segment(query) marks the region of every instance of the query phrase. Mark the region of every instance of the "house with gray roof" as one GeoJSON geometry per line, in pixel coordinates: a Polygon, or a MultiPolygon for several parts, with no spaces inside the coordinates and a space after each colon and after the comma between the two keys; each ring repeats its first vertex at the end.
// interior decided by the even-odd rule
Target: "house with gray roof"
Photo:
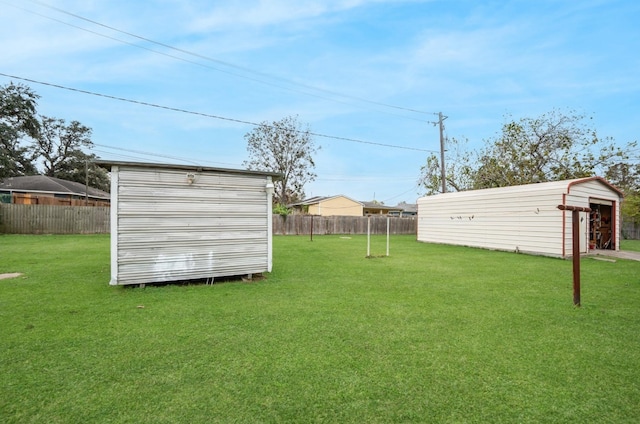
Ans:
{"type": "Polygon", "coordinates": [[[43,175],[28,176],[10,177],[0,182],[0,201],[3,203],[26,204],[59,205],[73,205],[110,206],[110,193],[76,182],[43,175]]]}

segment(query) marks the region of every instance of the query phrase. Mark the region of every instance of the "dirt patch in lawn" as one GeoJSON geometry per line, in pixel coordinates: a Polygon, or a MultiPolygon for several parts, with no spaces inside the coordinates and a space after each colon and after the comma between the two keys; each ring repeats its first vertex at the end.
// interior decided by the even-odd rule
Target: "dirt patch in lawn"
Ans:
{"type": "Polygon", "coordinates": [[[21,273],[6,273],[4,274],[0,274],[0,280],[5,279],[13,278],[18,277],[22,275],[21,273]]]}

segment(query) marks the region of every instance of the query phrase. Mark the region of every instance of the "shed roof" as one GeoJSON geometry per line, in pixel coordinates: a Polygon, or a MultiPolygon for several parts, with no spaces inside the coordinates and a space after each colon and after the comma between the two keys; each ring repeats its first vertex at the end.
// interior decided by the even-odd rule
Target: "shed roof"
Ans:
{"type": "Polygon", "coordinates": [[[80,195],[84,196],[86,191],[86,195],[96,198],[110,199],[110,193],[91,187],[87,187],[83,184],[58,178],[41,175],[33,175],[31,176],[9,177],[0,183],[0,190],[13,191],[45,192],[48,193],[60,193],[80,195]]]}
{"type": "Polygon", "coordinates": [[[592,181],[598,182],[621,197],[624,197],[623,192],[602,177],[589,177],[566,180],[546,182],[528,184],[494,188],[481,189],[441,194],[437,194],[433,196],[424,196],[427,197],[439,197],[443,196],[470,197],[488,195],[495,192],[511,192],[516,193],[542,191],[556,190],[567,193],[570,193],[572,187],[592,181]]]}
{"type": "Polygon", "coordinates": [[[121,166],[145,168],[154,168],[185,171],[200,172],[213,172],[251,175],[270,176],[275,179],[279,179],[282,178],[282,174],[273,172],[263,171],[245,170],[226,168],[210,167],[197,165],[181,164],[148,163],[144,162],[113,161],[103,160],[99,160],[94,163],[109,170],[114,166],[121,166]]]}

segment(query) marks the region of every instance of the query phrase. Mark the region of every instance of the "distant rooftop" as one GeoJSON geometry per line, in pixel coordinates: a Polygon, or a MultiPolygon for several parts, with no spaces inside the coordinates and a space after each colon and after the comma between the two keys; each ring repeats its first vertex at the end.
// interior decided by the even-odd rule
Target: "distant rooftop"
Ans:
{"type": "Polygon", "coordinates": [[[85,194],[94,198],[110,199],[110,193],[89,186],[88,188],[83,184],[58,178],[41,175],[10,177],[0,182],[0,190],[5,191],[26,191],[37,192],[60,193],[64,193],[84,196],[85,194]]]}

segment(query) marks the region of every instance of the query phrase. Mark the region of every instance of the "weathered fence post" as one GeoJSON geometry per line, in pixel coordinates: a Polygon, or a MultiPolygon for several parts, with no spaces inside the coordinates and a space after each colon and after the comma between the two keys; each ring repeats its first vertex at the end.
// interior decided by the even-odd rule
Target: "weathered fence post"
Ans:
{"type": "Polygon", "coordinates": [[[591,209],[587,207],[583,207],[564,205],[558,205],[558,209],[563,210],[567,210],[572,212],[572,249],[573,271],[573,299],[574,305],[579,307],[581,306],[580,281],[580,245],[579,212],[591,212],[591,209]]]}

